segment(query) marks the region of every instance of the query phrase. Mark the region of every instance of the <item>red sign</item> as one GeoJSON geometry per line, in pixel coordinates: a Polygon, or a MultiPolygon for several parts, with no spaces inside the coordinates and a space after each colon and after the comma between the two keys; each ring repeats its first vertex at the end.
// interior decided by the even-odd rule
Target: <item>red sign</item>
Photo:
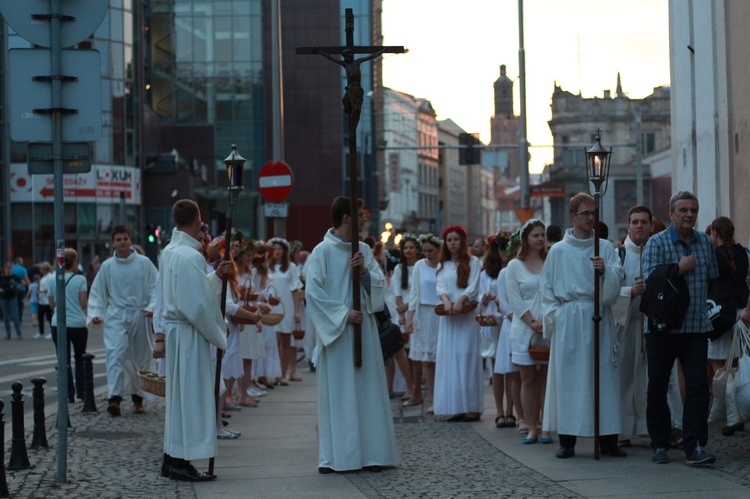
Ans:
{"type": "Polygon", "coordinates": [[[565,186],[561,184],[553,184],[543,183],[545,184],[531,185],[530,188],[530,197],[534,198],[541,197],[566,197],[565,186]]]}
{"type": "Polygon", "coordinates": [[[293,173],[289,165],[281,161],[270,161],[263,166],[260,171],[258,177],[258,189],[261,196],[268,202],[277,203],[282,201],[288,196],[292,189],[293,185],[293,173]]]}

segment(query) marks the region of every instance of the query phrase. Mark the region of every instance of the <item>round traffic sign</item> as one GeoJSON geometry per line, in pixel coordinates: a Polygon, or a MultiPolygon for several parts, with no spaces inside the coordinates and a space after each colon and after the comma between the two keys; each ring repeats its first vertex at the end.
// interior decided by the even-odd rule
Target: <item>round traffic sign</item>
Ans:
{"type": "Polygon", "coordinates": [[[293,173],[290,167],[282,161],[270,161],[261,168],[258,177],[258,188],[260,194],[266,201],[273,202],[281,202],[288,196],[292,189],[293,185],[293,173]]]}
{"type": "MultiPolygon", "coordinates": [[[[50,30],[50,24],[48,20],[41,20],[31,16],[40,15],[48,15],[50,11],[50,0],[0,0],[0,11],[7,22],[20,36],[38,46],[51,47],[50,30]]],[[[72,46],[88,38],[101,24],[109,7],[109,0],[78,0],[74,2],[60,2],[60,14],[75,18],[71,21],[64,21],[60,23],[60,43],[63,48],[72,46]]]]}

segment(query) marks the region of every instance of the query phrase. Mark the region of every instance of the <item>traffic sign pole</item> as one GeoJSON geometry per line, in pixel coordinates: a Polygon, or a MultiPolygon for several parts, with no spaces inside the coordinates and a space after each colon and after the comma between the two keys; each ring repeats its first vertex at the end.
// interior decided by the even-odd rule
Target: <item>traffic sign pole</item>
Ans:
{"type": "MultiPolygon", "coordinates": [[[[294,180],[293,173],[289,165],[282,161],[270,161],[261,168],[258,177],[258,189],[259,193],[267,202],[274,203],[279,203],[287,197],[293,188],[294,180]]],[[[273,218],[273,231],[275,236],[286,237],[286,217],[277,216],[273,218]]]]}

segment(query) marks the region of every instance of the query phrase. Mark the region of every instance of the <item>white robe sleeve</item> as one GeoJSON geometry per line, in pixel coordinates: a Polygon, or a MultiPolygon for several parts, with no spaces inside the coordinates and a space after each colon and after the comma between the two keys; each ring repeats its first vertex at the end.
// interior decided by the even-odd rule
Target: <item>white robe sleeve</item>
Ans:
{"type": "Polygon", "coordinates": [[[109,279],[107,267],[103,266],[96,276],[89,292],[87,304],[87,328],[92,329],[102,326],[103,323],[98,325],[93,324],[93,318],[97,317],[104,320],[108,303],[108,283],[109,279]]]}
{"type": "Polygon", "coordinates": [[[446,273],[446,269],[444,268],[444,264],[441,263],[439,267],[437,272],[436,283],[436,290],[438,298],[442,302],[441,295],[448,295],[448,299],[452,302],[450,299],[450,288],[448,284],[445,280],[446,273]]]}
{"type": "Polygon", "coordinates": [[[329,294],[327,287],[327,280],[340,278],[341,276],[330,274],[324,247],[319,251],[314,251],[308,258],[306,266],[307,273],[306,296],[308,305],[307,309],[310,319],[315,326],[316,332],[324,347],[329,345],[333,342],[345,331],[350,307],[329,294]]]}
{"type": "Polygon", "coordinates": [[[607,241],[602,241],[600,249],[600,253],[605,262],[605,272],[601,279],[600,291],[602,304],[611,306],[618,299],[624,274],[619,257],[611,244],[607,241]]]}
{"type": "Polygon", "coordinates": [[[226,327],[220,312],[220,306],[221,282],[214,271],[206,276],[205,269],[205,261],[200,253],[195,252],[195,256],[185,260],[184,264],[180,266],[180,271],[175,274],[175,286],[173,290],[175,294],[175,301],[179,306],[179,311],[188,322],[210,343],[221,349],[226,349],[226,327]]]}
{"type": "Polygon", "coordinates": [[[414,265],[414,268],[409,285],[408,302],[408,311],[416,311],[419,305],[420,275],[420,271],[421,265],[418,261],[418,263],[414,265]]]}
{"type": "Polygon", "coordinates": [[[506,279],[507,269],[503,269],[495,282],[495,288],[494,293],[498,300],[499,306],[499,312],[506,317],[507,317],[513,313],[508,297],[506,279]]]}
{"type": "Polygon", "coordinates": [[[146,279],[150,282],[149,303],[146,308],[147,311],[152,312],[154,311],[156,305],[157,293],[158,271],[150,259],[146,259],[146,279]]]}
{"type": "Polygon", "coordinates": [[[479,291],[479,286],[481,270],[481,263],[477,257],[471,257],[470,264],[470,273],[467,287],[461,294],[466,297],[466,302],[477,300],[477,298],[479,291]]]}
{"type": "Polygon", "coordinates": [[[166,334],[166,324],[164,320],[164,307],[163,294],[161,286],[161,280],[157,278],[157,282],[155,292],[155,304],[153,312],[153,325],[154,333],[166,334]]]}
{"type": "Polygon", "coordinates": [[[385,306],[385,294],[387,283],[386,279],[371,253],[363,252],[365,255],[365,262],[370,278],[370,289],[368,294],[362,287],[362,296],[364,304],[364,310],[368,313],[374,313],[382,311],[385,306]]]}
{"type": "Polygon", "coordinates": [[[554,333],[554,321],[555,315],[561,303],[554,294],[553,281],[554,283],[556,269],[555,265],[556,257],[556,253],[553,245],[544,263],[540,280],[540,286],[543,322],[543,337],[550,340],[554,333]]]}

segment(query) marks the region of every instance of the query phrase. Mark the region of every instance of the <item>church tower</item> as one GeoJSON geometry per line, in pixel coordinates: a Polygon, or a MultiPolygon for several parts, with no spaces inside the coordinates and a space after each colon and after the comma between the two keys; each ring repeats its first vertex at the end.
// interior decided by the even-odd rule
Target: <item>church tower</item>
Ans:
{"type": "MultiPolygon", "coordinates": [[[[494,83],[494,115],[491,119],[491,144],[518,144],[518,137],[519,119],[514,115],[513,82],[506,74],[506,65],[502,64],[500,68],[500,76],[494,83]]],[[[496,184],[516,181],[519,173],[518,160],[518,148],[504,148],[507,154],[508,163],[506,168],[501,168],[495,171],[495,178],[496,184]]]]}
{"type": "Polygon", "coordinates": [[[495,117],[499,117],[508,118],[513,117],[513,82],[506,74],[506,65],[500,65],[500,76],[494,83],[494,89],[495,117]]]}

